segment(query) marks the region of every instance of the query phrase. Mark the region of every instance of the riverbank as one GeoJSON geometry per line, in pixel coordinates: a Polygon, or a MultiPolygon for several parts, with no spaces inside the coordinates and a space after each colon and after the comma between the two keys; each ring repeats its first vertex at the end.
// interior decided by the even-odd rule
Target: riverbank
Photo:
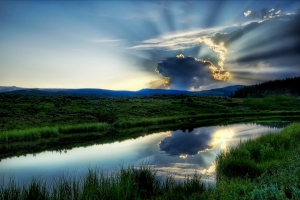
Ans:
{"type": "MultiPolygon", "coordinates": [[[[121,131],[116,129],[129,128],[135,128],[149,126],[164,126],[168,125],[172,127],[174,123],[181,125],[185,124],[191,126],[198,124],[202,122],[202,124],[209,123],[206,125],[215,124],[225,124],[221,121],[238,121],[243,118],[252,121],[251,118],[261,119],[268,117],[268,116],[286,119],[290,117],[300,117],[300,111],[270,111],[266,112],[258,112],[236,113],[227,113],[209,114],[205,114],[189,116],[175,116],[155,118],[142,118],[131,120],[125,119],[119,120],[112,124],[106,123],[90,123],[71,125],[65,125],[49,127],[29,128],[28,129],[16,130],[3,131],[0,135],[0,143],[8,142],[23,141],[32,141],[45,138],[55,138],[66,134],[79,133],[85,133],[98,132],[102,134],[110,134],[113,138],[114,132],[120,132],[121,131]]],[[[116,141],[119,138],[115,138],[116,141]]]]}
{"type": "Polygon", "coordinates": [[[0,199],[24,199],[32,197],[36,199],[108,199],[154,199],[299,199],[300,195],[299,183],[300,177],[300,123],[295,123],[288,126],[278,133],[264,135],[258,138],[249,140],[227,150],[227,151],[220,153],[216,160],[217,183],[215,188],[211,187],[207,188],[199,175],[187,178],[180,182],[176,181],[170,177],[161,179],[155,176],[155,169],[147,166],[140,168],[136,168],[132,166],[120,169],[111,173],[105,173],[99,169],[91,169],[86,175],[79,178],[74,175],[70,175],[62,177],[57,177],[54,182],[45,182],[41,179],[37,179],[23,185],[12,181],[8,185],[0,187],[0,199]]]}
{"type": "Polygon", "coordinates": [[[262,98],[250,98],[240,99],[216,97],[187,96],[179,95],[158,95],[135,98],[102,98],[75,96],[48,96],[16,95],[0,94],[0,159],[14,156],[39,153],[46,150],[59,151],[76,147],[119,141],[137,137],[156,132],[182,129],[184,128],[189,129],[202,126],[221,125],[243,122],[255,122],[267,120],[280,121],[294,121],[293,118],[300,118],[300,102],[296,97],[290,96],[273,96],[262,98]]]}
{"type": "Polygon", "coordinates": [[[4,141],[0,142],[0,159],[29,154],[36,154],[45,151],[61,151],[70,150],[74,148],[93,146],[91,145],[119,142],[144,136],[155,133],[161,132],[181,130],[192,130],[195,128],[206,126],[226,125],[240,123],[251,123],[267,125],[267,126],[280,128],[286,126],[291,121],[300,121],[300,117],[296,115],[294,116],[258,116],[210,119],[190,120],[185,120],[177,121],[174,123],[167,123],[125,128],[115,128],[115,127],[105,123],[99,124],[86,124],[74,126],[57,127],[36,129],[31,129],[27,131],[12,131],[12,137],[3,137],[4,141]],[[43,134],[39,133],[43,131],[45,132],[43,134]],[[13,138],[9,140],[5,140],[8,138],[13,138]],[[55,134],[51,133],[52,130],[55,134]]]}
{"type": "Polygon", "coordinates": [[[217,165],[216,169],[217,173],[217,183],[216,192],[219,197],[229,197],[221,199],[300,199],[300,193],[300,125],[299,123],[295,123],[288,126],[278,133],[274,134],[268,134],[255,139],[250,139],[247,141],[229,149],[218,156],[216,160],[217,165]]]}

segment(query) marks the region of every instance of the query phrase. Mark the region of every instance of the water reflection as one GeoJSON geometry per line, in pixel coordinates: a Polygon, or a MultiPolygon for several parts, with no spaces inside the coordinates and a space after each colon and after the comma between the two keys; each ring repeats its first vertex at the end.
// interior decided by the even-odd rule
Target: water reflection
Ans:
{"type": "Polygon", "coordinates": [[[191,131],[187,133],[183,131],[172,131],[168,136],[158,143],[158,147],[169,155],[174,156],[178,156],[183,159],[187,158],[187,156],[199,154],[199,153],[211,150],[217,146],[217,145],[221,145],[221,148],[224,149],[226,148],[226,141],[233,137],[234,133],[232,129],[228,128],[220,129],[220,127],[204,127],[202,128],[198,128],[191,131]]]}
{"type": "Polygon", "coordinates": [[[168,155],[175,156],[180,156],[184,158],[185,158],[185,155],[193,155],[198,154],[199,151],[204,151],[212,148],[212,143],[211,145],[212,136],[210,131],[209,133],[209,128],[202,128],[200,129],[195,129],[191,132],[186,133],[180,130],[178,131],[172,131],[170,136],[165,138],[161,141],[158,143],[158,147],[163,151],[165,151],[168,155]]]}
{"type": "Polygon", "coordinates": [[[229,146],[234,145],[250,137],[256,137],[269,132],[276,132],[282,129],[253,124],[234,124],[227,126],[221,126],[205,127],[190,129],[189,132],[178,130],[158,133],[138,138],[110,144],[96,145],[88,147],[75,148],[67,151],[53,152],[48,151],[32,155],[23,156],[4,159],[0,162],[0,178],[4,181],[0,181],[0,185],[8,181],[11,175],[22,181],[27,181],[33,177],[40,177],[50,181],[59,175],[69,172],[75,172],[79,174],[86,173],[89,167],[101,167],[105,170],[112,170],[117,169],[122,165],[130,164],[139,165],[145,163],[152,164],[159,175],[172,175],[178,178],[182,178],[188,175],[192,175],[196,172],[200,173],[209,181],[214,181],[215,164],[214,164],[216,156],[221,151],[229,146]]]}

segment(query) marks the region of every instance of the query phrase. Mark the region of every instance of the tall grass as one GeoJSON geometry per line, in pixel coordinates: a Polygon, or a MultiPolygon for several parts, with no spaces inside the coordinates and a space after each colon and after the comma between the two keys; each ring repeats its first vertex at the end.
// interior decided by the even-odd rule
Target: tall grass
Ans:
{"type": "Polygon", "coordinates": [[[280,133],[268,134],[255,139],[250,139],[242,143],[237,146],[229,148],[228,150],[222,153],[217,156],[217,166],[216,170],[219,178],[222,177],[230,178],[237,177],[245,177],[254,178],[259,176],[264,172],[281,163],[285,161],[285,159],[289,157],[290,152],[293,148],[297,147],[300,140],[300,123],[294,123],[287,127],[282,131],[280,133]]]}
{"type": "Polygon", "coordinates": [[[57,137],[61,134],[72,133],[85,132],[104,131],[109,129],[109,125],[106,123],[93,123],[89,124],[68,125],[57,127],[51,127],[31,128],[23,130],[15,130],[7,131],[0,133],[0,142],[18,141],[22,141],[37,140],[41,138],[57,137]]]}
{"type": "Polygon", "coordinates": [[[249,192],[244,196],[250,197],[250,190],[252,199],[284,199],[289,198],[296,199],[299,191],[300,181],[300,123],[293,123],[278,133],[265,135],[255,139],[249,139],[248,141],[241,143],[237,146],[229,148],[228,150],[218,155],[216,159],[217,166],[216,169],[218,184],[237,183],[249,192]]]}
{"type": "Polygon", "coordinates": [[[109,125],[106,123],[88,123],[84,124],[72,125],[67,125],[59,127],[59,132],[62,133],[69,133],[84,132],[99,131],[103,131],[107,129],[108,129],[109,125]]]}
{"type": "Polygon", "coordinates": [[[22,130],[17,130],[7,131],[0,134],[0,142],[9,141],[22,141],[35,140],[41,138],[54,137],[58,135],[59,135],[59,131],[57,127],[44,127],[40,128],[33,128],[22,130]]]}
{"type": "Polygon", "coordinates": [[[51,183],[38,179],[32,179],[28,184],[20,185],[13,179],[6,185],[0,186],[0,199],[10,200],[15,199],[21,200],[24,199],[41,199],[45,200],[68,199],[105,199],[117,200],[122,199],[126,200],[139,199],[185,199],[189,196],[194,195],[201,196],[205,191],[205,187],[199,176],[188,177],[182,181],[175,181],[173,177],[168,177],[164,180],[158,178],[152,168],[148,166],[144,166],[137,168],[130,166],[126,167],[128,168],[122,167],[118,170],[109,173],[97,168],[93,169],[89,169],[86,175],[78,177],[65,175],[57,178],[51,183]]]}

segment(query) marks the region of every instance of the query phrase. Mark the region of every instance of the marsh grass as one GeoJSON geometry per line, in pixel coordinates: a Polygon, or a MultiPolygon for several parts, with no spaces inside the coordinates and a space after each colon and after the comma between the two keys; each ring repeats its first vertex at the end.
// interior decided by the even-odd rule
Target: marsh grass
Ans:
{"type": "Polygon", "coordinates": [[[43,127],[41,128],[33,128],[22,130],[17,130],[7,131],[0,134],[0,142],[9,141],[21,141],[21,140],[25,141],[32,140],[36,140],[41,138],[54,137],[58,135],[59,135],[59,131],[57,127],[43,127]]]}
{"type": "Polygon", "coordinates": [[[205,192],[205,188],[200,176],[196,174],[192,177],[187,177],[182,181],[176,181],[172,176],[168,177],[164,180],[158,178],[154,169],[148,166],[142,166],[137,168],[133,166],[126,167],[122,167],[118,170],[111,172],[105,172],[99,168],[89,168],[87,174],[78,177],[74,176],[64,175],[57,178],[50,182],[46,182],[41,179],[32,179],[29,183],[22,185],[19,184],[12,178],[9,183],[0,187],[0,199],[10,200],[17,199],[41,199],[45,200],[68,199],[108,199],[117,200],[122,199],[126,200],[139,199],[185,199],[190,196],[193,195],[201,196],[205,192]]]}
{"type": "Polygon", "coordinates": [[[0,134],[0,142],[22,141],[37,140],[43,138],[53,138],[57,137],[62,134],[72,133],[87,132],[105,131],[109,129],[109,125],[105,123],[92,123],[88,124],[68,125],[57,127],[51,127],[31,128],[23,130],[16,130],[6,131],[0,134]]]}
{"type": "Polygon", "coordinates": [[[289,155],[290,151],[297,146],[300,141],[300,124],[292,124],[279,133],[267,134],[255,139],[250,139],[236,146],[230,148],[226,151],[218,155],[217,160],[217,172],[219,177],[222,176],[230,178],[237,177],[247,177],[254,178],[260,175],[265,171],[269,170],[272,166],[276,166],[280,162],[284,162],[289,155]]]}
{"type": "Polygon", "coordinates": [[[107,130],[109,126],[107,123],[84,123],[86,124],[69,125],[67,125],[59,127],[59,133],[69,133],[86,132],[103,131],[107,130]]]}

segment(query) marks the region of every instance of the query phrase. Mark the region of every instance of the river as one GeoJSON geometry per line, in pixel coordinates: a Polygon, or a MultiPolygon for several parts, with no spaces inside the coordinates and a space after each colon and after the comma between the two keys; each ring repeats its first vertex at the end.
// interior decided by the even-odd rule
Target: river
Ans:
{"type": "Polygon", "coordinates": [[[144,164],[152,165],[157,172],[157,176],[171,175],[178,179],[184,178],[187,175],[192,175],[196,172],[200,174],[207,183],[215,183],[215,159],[218,153],[231,146],[236,145],[240,142],[250,138],[254,138],[264,134],[281,131],[281,128],[274,128],[257,124],[231,124],[233,125],[221,126],[201,127],[188,130],[180,130],[155,133],[142,137],[109,144],[96,145],[71,149],[66,151],[47,151],[33,155],[28,155],[3,159],[0,163],[0,184],[3,185],[12,177],[21,182],[27,182],[33,177],[42,179],[46,181],[50,181],[61,175],[73,174],[80,175],[86,173],[89,167],[93,168],[98,167],[106,171],[111,171],[130,164],[137,166],[144,164]]]}

